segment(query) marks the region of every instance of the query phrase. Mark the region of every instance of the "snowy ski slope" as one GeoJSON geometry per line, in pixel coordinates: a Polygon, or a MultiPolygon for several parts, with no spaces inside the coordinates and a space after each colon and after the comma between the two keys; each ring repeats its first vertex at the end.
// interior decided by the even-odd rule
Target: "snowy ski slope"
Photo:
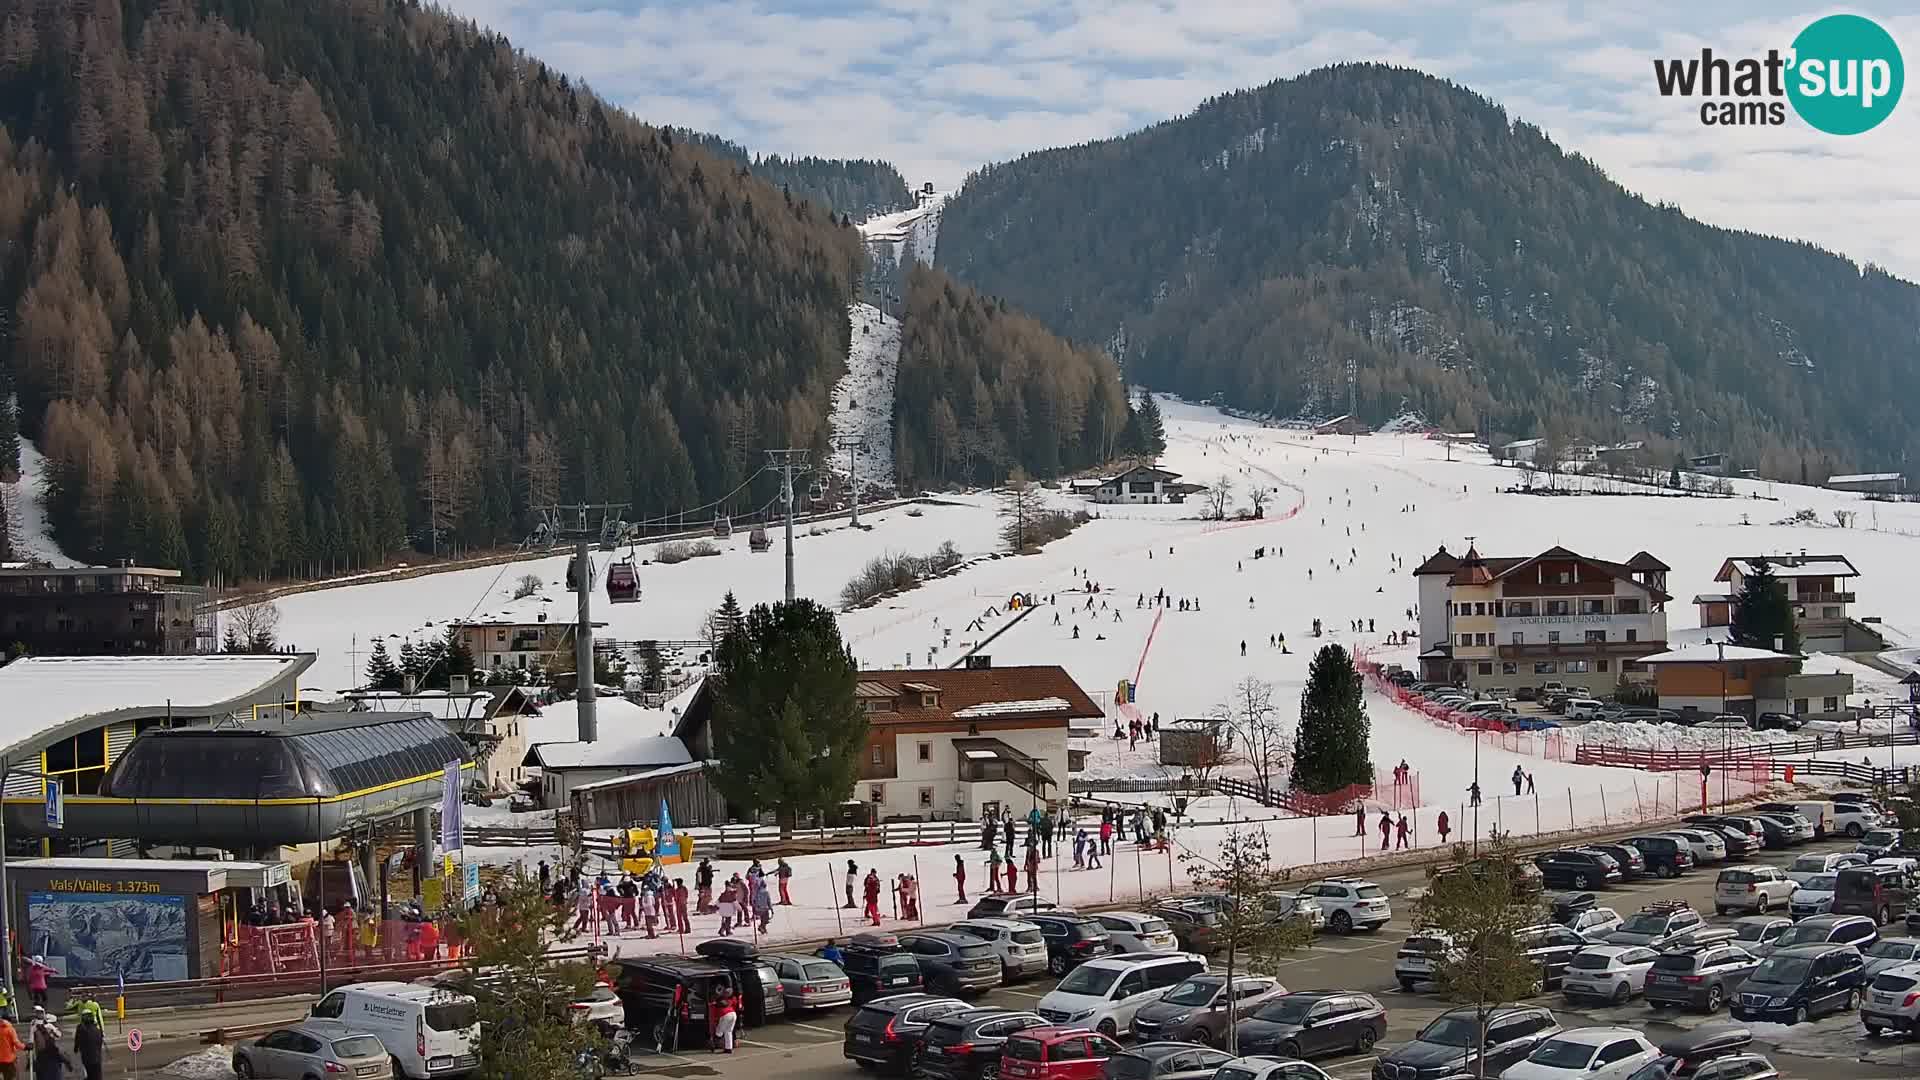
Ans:
{"type": "MultiPolygon", "coordinates": [[[[859,455],[858,473],[863,494],[870,488],[892,490],[894,479],[892,413],[901,339],[901,324],[872,305],[861,303],[850,306],[852,333],[846,372],[833,390],[830,429],[835,440],[859,439],[865,448],[859,455]]],[[[849,464],[846,453],[836,451],[827,467],[844,476],[849,464]]]]}

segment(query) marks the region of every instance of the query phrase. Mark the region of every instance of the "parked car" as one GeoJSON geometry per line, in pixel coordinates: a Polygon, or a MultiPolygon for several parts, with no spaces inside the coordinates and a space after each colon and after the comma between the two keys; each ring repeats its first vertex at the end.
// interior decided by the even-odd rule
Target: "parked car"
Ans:
{"type": "Polygon", "coordinates": [[[1524,928],[1516,932],[1516,942],[1539,967],[1543,989],[1559,986],[1572,956],[1591,946],[1590,942],[1567,927],[1556,924],[1542,924],[1524,928]]]}
{"type": "Polygon", "coordinates": [[[1108,933],[1111,947],[1119,952],[1146,952],[1170,950],[1177,947],[1178,942],[1166,919],[1157,915],[1126,911],[1096,913],[1092,916],[1108,933]]]}
{"type": "Polygon", "coordinates": [[[1564,713],[1570,720],[1595,721],[1602,719],[1605,715],[1605,703],[1593,698],[1568,698],[1565,702],[1564,713]]]}
{"type": "Polygon", "coordinates": [[[1609,934],[1623,926],[1623,920],[1612,907],[1594,907],[1578,914],[1568,926],[1590,942],[1603,943],[1609,934]]]}
{"type": "Polygon", "coordinates": [[[1637,848],[1625,843],[1595,842],[1584,846],[1584,850],[1599,851],[1612,857],[1619,866],[1624,880],[1629,881],[1637,880],[1646,876],[1651,872],[1644,854],[1637,848]]]}
{"type": "Polygon", "coordinates": [[[1001,985],[1002,967],[1000,958],[991,946],[970,935],[943,931],[924,931],[899,935],[901,947],[919,962],[926,985],[931,990],[957,996],[986,990],[1001,985]]]}
{"type": "Polygon", "coordinates": [[[1658,1058],[1660,1054],[1641,1032],[1633,1029],[1617,1027],[1587,1027],[1563,1031],[1535,1048],[1524,1061],[1500,1073],[1501,1080],[1572,1080],[1577,1077],[1587,1080],[1626,1080],[1642,1066],[1658,1058]]]}
{"type": "Polygon", "coordinates": [[[1697,721],[1692,726],[1703,729],[1748,731],[1753,730],[1752,724],[1746,717],[1735,714],[1718,714],[1711,717],[1697,721]]]}
{"type": "Polygon", "coordinates": [[[1763,731],[1770,730],[1795,731],[1800,730],[1805,724],[1804,718],[1789,713],[1773,712],[1763,712],[1758,715],[1754,724],[1754,729],[1763,731]]]}
{"type": "Polygon", "coordinates": [[[1774,1080],[1778,1076],[1764,1058],[1751,1052],[1752,1034],[1748,1028],[1729,1023],[1712,1023],[1660,1043],[1661,1057],[1634,1074],[1633,1080],[1749,1080],[1750,1059],[1759,1058],[1760,1068],[1753,1070],[1750,1080],[1774,1080]],[[1731,1073],[1721,1071],[1729,1064],[1735,1067],[1731,1073]]]}
{"type": "Polygon", "coordinates": [[[701,943],[695,947],[696,954],[732,970],[739,979],[744,1010],[741,1020],[748,1026],[762,1026],[771,1017],[785,1015],[785,997],[781,990],[779,980],[771,964],[759,958],[758,949],[750,942],[732,938],[715,938],[701,943]]]}
{"type": "Polygon", "coordinates": [[[1702,928],[1705,922],[1699,913],[1683,902],[1675,901],[1660,901],[1647,905],[1624,921],[1619,929],[1606,937],[1606,944],[1639,945],[1660,948],[1702,928]]]}
{"type": "Polygon", "coordinates": [[[1335,1053],[1365,1054],[1387,1033],[1388,1011],[1373,995],[1348,989],[1290,994],[1270,1002],[1236,1027],[1236,1040],[1242,1054],[1270,1054],[1292,1059],[1308,1059],[1335,1053]]]}
{"type": "Polygon", "coordinates": [[[1215,910],[1199,904],[1175,902],[1169,902],[1155,907],[1155,914],[1164,920],[1175,939],[1177,949],[1205,955],[1215,951],[1214,937],[1220,918],[1215,910]]]}
{"type": "Polygon", "coordinates": [[[979,897],[966,914],[968,919],[989,918],[1023,919],[1028,914],[1041,913],[1074,914],[1070,909],[1061,909],[1059,905],[1033,894],[1025,893],[991,893],[979,897]]]}
{"type": "Polygon", "coordinates": [[[1040,926],[1027,921],[995,918],[981,918],[957,922],[948,927],[949,931],[978,939],[993,950],[1001,962],[1003,982],[1045,971],[1048,965],[1048,951],[1040,926]]]}
{"type": "Polygon", "coordinates": [[[1028,916],[1027,920],[1040,928],[1048,951],[1047,971],[1053,976],[1062,977],[1079,964],[1109,952],[1110,940],[1103,926],[1091,918],[1077,915],[1044,914],[1028,916]]]}
{"type": "Polygon", "coordinates": [[[1374,882],[1355,878],[1333,878],[1306,886],[1299,891],[1304,896],[1312,897],[1327,913],[1327,925],[1330,930],[1341,933],[1350,933],[1357,929],[1374,930],[1390,921],[1392,916],[1391,906],[1385,892],[1374,882]]]}
{"type": "Polygon", "coordinates": [[[1835,874],[1845,866],[1866,864],[1871,860],[1865,855],[1859,852],[1811,853],[1799,856],[1785,869],[1785,876],[1798,883],[1816,875],[1835,874]]]}
{"type": "Polygon", "coordinates": [[[1519,859],[1497,863],[1484,859],[1472,859],[1458,866],[1445,868],[1433,876],[1438,877],[1447,874],[1465,872],[1481,880],[1496,866],[1504,865],[1512,879],[1511,883],[1515,892],[1524,895],[1535,894],[1544,888],[1544,876],[1539,867],[1529,860],[1519,859]]]}
{"type": "Polygon", "coordinates": [[[329,1021],[312,1020],[273,1030],[257,1039],[236,1046],[231,1059],[233,1073],[242,1080],[302,1080],[322,1076],[345,1076],[360,1080],[389,1080],[392,1076],[392,1058],[377,1036],[329,1021]]]}
{"type": "Polygon", "coordinates": [[[1767,864],[1747,864],[1723,869],[1716,879],[1714,902],[1716,914],[1723,915],[1736,911],[1766,914],[1777,904],[1785,904],[1795,889],[1794,883],[1777,868],[1767,864]]]}
{"type": "Polygon", "coordinates": [[[1277,920],[1296,918],[1304,920],[1315,932],[1325,927],[1327,921],[1326,912],[1315,897],[1305,896],[1296,892],[1278,892],[1268,894],[1264,901],[1277,920]]]}
{"type": "Polygon", "coordinates": [[[1215,1074],[1215,1080],[1334,1080],[1331,1076],[1319,1067],[1307,1062],[1271,1056],[1244,1056],[1226,1063],[1215,1074]]]}
{"type": "Polygon", "coordinates": [[[761,954],[761,959],[771,964],[779,980],[787,1011],[824,1008],[848,1004],[852,999],[851,983],[845,972],[837,965],[820,957],[790,954],[761,954]]]}
{"type": "Polygon", "coordinates": [[[875,998],[895,994],[921,992],[925,986],[924,975],[916,957],[900,948],[897,936],[890,934],[863,933],[854,935],[843,949],[842,966],[849,979],[852,1004],[858,1005],[875,998]]]}
{"type": "Polygon", "coordinates": [[[1882,937],[1861,950],[1866,965],[1865,976],[1870,979],[1885,971],[1915,963],[1920,961],[1920,940],[1909,938],[1892,938],[1882,937]]]}
{"type": "Polygon", "coordinates": [[[1754,816],[1761,824],[1764,847],[1770,850],[1778,850],[1804,843],[1813,839],[1813,830],[1811,824],[1798,814],[1791,815],[1770,813],[1759,813],[1754,816]]]}
{"type": "Polygon", "coordinates": [[[1877,1036],[1888,1029],[1909,1034],[1920,1028],[1920,962],[1884,970],[1873,976],[1861,1000],[1860,1011],[1861,1022],[1869,1036],[1877,1036]]]}
{"type": "Polygon", "coordinates": [[[1727,858],[1726,840],[1717,834],[1697,829],[1674,829],[1667,834],[1684,842],[1697,863],[1719,862],[1727,858]]]}
{"type": "Polygon", "coordinates": [[[1014,1034],[1045,1025],[1045,1021],[1033,1012],[1000,1008],[976,1008],[940,1016],[927,1026],[921,1053],[916,1065],[916,1074],[930,1080],[995,1080],[1001,1072],[1001,1058],[1005,1041],[1014,1034]]]}
{"type": "Polygon", "coordinates": [[[1650,1007],[1680,1006],[1715,1013],[1731,997],[1761,960],[1745,949],[1729,944],[1715,944],[1696,948],[1679,947],[1662,950],[1647,974],[1643,991],[1650,1007]]]}
{"type": "Polygon", "coordinates": [[[1549,887],[1564,887],[1580,890],[1605,886],[1622,880],[1622,874],[1616,862],[1609,856],[1596,852],[1577,849],[1563,849],[1539,855],[1533,861],[1541,871],[1544,883],[1549,887]]]}
{"type": "Polygon", "coordinates": [[[1112,1038],[1129,1029],[1136,1012],[1188,978],[1206,971],[1206,960],[1192,954],[1171,952],[1130,954],[1097,958],[1077,966],[1050,992],[1041,998],[1035,1011],[1051,1023],[1082,1025],[1112,1038]]]}
{"type": "Polygon", "coordinates": [[[1825,873],[1808,877],[1799,884],[1789,898],[1789,913],[1795,920],[1831,913],[1838,877],[1836,873],[1825,873]]]}
{"type": "Polygon", "coordinates": [[[1768,1020],[1796,1024],[1835,1011],[1852,1011],[1865,984],[1863,959],[1858,949],[1850,945],[1826,944],[1777,949],[1749,976],[1732,1005],[1733,1017],[1747,1021],[1768,1020]]]}
{"type": "MultiPolygon", "coordinates": [[[[1224,975],[1202,974],[1188,977],[1157,1000],[1143,1005],[1135,1012],[1129,1029],[1135,1040],[1165,1039],[1215,1046],[1223,1045],[1229,1014],[1241,1025],[1263,1006],[1288,994],[1286,987],[1270,976],[1236,976],[1230,993],[1224,975]]],[[[1245,1051],[1244,1036],[1240,1047],[1245,1051]]]]}
{"type": "Polygon", "coordinates": [[[1857,838],[1874,829],[1881,827],[1884,822],[1882,815],[1869,804],[1851,801],[1831,801],[1826,804],[1830,811],[1828,831],[1841,833],[1850,838],[1857,838]]]}
{"type": "Polygon", "coordinates": [[[1836,944],[1863,948],[1878,939],[1877,925],[1868,917],[1828,914],[1797,921],[1795,926],[1781,934],[1762,954],[1769,957],[1781,951],[1807,945],[1836,944]]]}
{"type": "Polygon", "coordinates": [[[1831,910],[1837,914],[1854,914],[1870,916],[1877,925],[1886,925],[1898,917],[1904,918],[1912,903],[1914,894],[1911,871],[1897,865],[1887,865],[1877,862],[1866,866],[1847,867],[1838,872],[1831,910]]]}
{"type": "Polygon", "coordinates": [[[1673,878],[1694,868],[1696,864],[1691,847],[1676,837],[1662,835],[1631,837],[1623,842],[1640,850],[1646,861],[1649,869],[1657,878],[1673,878]]]}
{"type": "Polygon", "coordinates": [[[1561,983],[1562,994],[1570,1000],[1589,998],[1623,1004],[1635,995],[1644,993],[1646,975],[1660,954],[1654,950],[1639,946],[1594,946],[1582,950],[1570,958],[1561,983]]]}
{"type": "Polygon", "coordinates": [[[907,1074],[920,1051],[929,1026],[937,1019],[970,1010],[968,1003],[953,998],[921,993],[908,993],[878,998],[857,1008],[845,1023],[842,1055],[865,1068],[875,1068],[901,1075],[907,1074]]]}
{"type": "Polygon", "coordinates": [[[1772,915],[1754,915],[1736,919],[1732,925],[1735,932],[1734,943],[1750,950],[1761,945],[1769,945],[1794,924],[1790,918],[1772,915]]]}
{"type": "Polygon", "coordinates": [[[1548,1009],[1532,1006],[1505,1006],[1494,1009],[1487,1017],[1486,1038],[1482,1043],[1479,1016],[1474,1008],[1456,1008],[1435,1018],[1412,1039],[1379,1058],[1372,1070],[1372,1080],[1436,1080],[1464,1075],[1496,1075],[1526,1058],[1539,1044],[1560,1033],[1561,1028],[1548,1009]]]}
{"type": "Polygon", "coordinates": [[[1868,832],[1859,839],[1856,845],[1856,851],[1867,856],[1869,860],[1891,854],[1903,848],[1906,844],[1902,829],[1876,829],[1868,832]]]}
{"type": "Polygon", "coordinates": [[[1439,963],[1459,951],[1453,938],[1445,932],[1435,929],[1416,931],[1404,941],[1396,953],[1394,968],[1395,977],[1404,991],[1411,993],[1419,982],[1434,982],[1439,963]]]}
{"type": "MultiPolygon", "coordinates": [[[[1724,832],[1729,829],[1745,840],[1748,846],[1744,850],[1748,852],[1759,850],[1764,844],[1764,834],[1761,822],[1753,815],[1718,814],[1714,815],[1695,815],[1683,819],[1683,824],[1713,826],[1724,832]]],[[[1730,854],[1736,853],[1735,848],[1729,847],[1730,854]]]]}
{"type": "Polygon", "coordinates": [[[1079,1028],[1051,1026],[1027,1029],[1008,1038],[1004,1043],[1001,1061],[1001,1075],[1004,1080],[1103,1080],[1106,1062],[1122,1049],[1117,1042],[1105,1036],[1079,1028]]]}
{"type": "Polygon", "coordinates": [[[1182,1042],[1161,1041],[1142,1043],[1113,1054],[1108,1058],[1103,1071],[1103,1080],[1210,1080],[1221,1065],[1233,1059],[1234,1055],[1210,1048],[1182,1042]]]}

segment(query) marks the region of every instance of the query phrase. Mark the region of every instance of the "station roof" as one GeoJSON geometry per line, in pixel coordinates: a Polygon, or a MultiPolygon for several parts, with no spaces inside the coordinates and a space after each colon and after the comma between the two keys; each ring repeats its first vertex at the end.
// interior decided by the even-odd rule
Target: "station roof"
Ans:
{"type": "Polygon", "coordinates": [[[315,653],[247,655],[24,657],[0,668],[0,699],[8,705],[0,717],[0,754],[33,747],[66,732],[78,732],[122,720],[166,715],[217,716],[238,712],[280,695],[293,699],[298,676],[314,664],[315,653]]]}
{"type": "Polygon", "coordinates": [[[287,799],[333,798],[374,791],[440,774],[449,763],[467,760],[465,744],[432,715],[421,713],[304,713],[288,719],[226,726],[151,730],[139,736],[110,769],[101,794],[114,798],[287,799]]]}

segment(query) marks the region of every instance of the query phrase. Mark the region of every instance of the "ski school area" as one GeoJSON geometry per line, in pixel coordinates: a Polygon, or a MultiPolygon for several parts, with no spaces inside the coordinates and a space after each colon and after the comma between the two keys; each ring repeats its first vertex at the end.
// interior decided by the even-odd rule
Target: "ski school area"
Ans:
{"type": "MultiPolygon", "coordinates": [[[[1663,820],[1701,803],[1699,772],[1575,761],[1584,728],[1532,732],[1471,730],[1369,677],[1365,697],[1375,778],[1361,829],[1352,810],[1302,816],[1256,791],[1248,763],[1228,761],[1211,770],[1212,792],[1173,791],[1191,767],[1161,763],[1161,743],[1178,722],[1216,716],[1248,679],[1267,685],[1276,712],[1290,729],[1314,649],[1337,642],[1371,665],[1420,666],[1423,606],[1413,571],[1444,545],[1457,556],[1475,546],[1500,566],[1557,549],[1615,567],[1646,551],[1667,564],[1669,638],[1700,640],[1688,597],[1713,590],[1716,571],[1733,555],[1841,549],[1858,569],[1861,607],[1886,613],[1889,645],[1913,647],[1896,614],[1920,606],[1920,581],[1908,572],[1920,541],[1920,504],[1876,504],[1872,528],[1809,525],[1859,497],[1807,487],[1735,480],[1736,497],[1662,497],[1593,493],[1546,498],[1515,492],[1516,473],[1476,450],[1406,433],[1330,437],[1271,427],[1163,397],[1168,446],[1156,469],[1226,494],[1226,520],[1206,520],[1205,495],[1164,503],[1099,503],[1079,484],[1045,492],[1051,506],[1088,512],[1092,519],[1033,555],[1005,556],[994,493],[944,495],[863,514],[862,530],[824,524],[795,537],[797,591],[828,601],[876,555],[928,553],[950,540],[967,561],[959,570],[840,616],[842,633],[867,680],[924,681],[969,670],[1062,669],[1094,711],[1045,731],[984,731],[1047,765],[1055,798],[1071,786],[1075,827],[1097,832],[1102,807],[1179,806],[1167,851],[1143,850],[1122,832],[1098,869],[1073,869],[1070,842],[1042,865],[1036,891],[1059,904],[1123,904],[1190,887],[1189,866],[1212,857],[1231,828],[1261,827],[1277,861],[1307,875],[1358,872],[1439,848],[1443,813],[1449,839],[1544,836],[1663,820]],[[1158,719],[1161,739],[1128,740],[1129,721],[1158,719]],[[1381,854],[1380,813],[1389,813],[1388,851],[1381,854]],[[1409,853],[1397,853],[1403,813],[1409,853]]],[[[794,904],[776,908],[765,935],[774,941],[815,940],[857,930],[844,894],[849,862],[862,882],[871,869],[892,890],[904,874],[917,881],[926,923],[964,916],[955,874],[964,867],[969,901],[986,884],[990,865],[977,836],[983,802],[962,779],[954,734],[891,737],[852,792],[882,822],[852,849],[789,856],[794,904]]],[[[355,677],[347,652],[378,636],[425,638],[452,621],[508,604],[510,579],[528,571],[547,579],[546,602],[566,606],[564,556],[542,560],[315,592],[282,599],[284,638],[321,653],[316,671],[355,677]]],[[[736,537],[713,556],[640,566],[642,601],[595,613],[613,640],[696,640],[705,614],[731,589],[743,606],[778,600],[784,586],[781,558],[752,552],[736,537]]],[[[1781,737],[1779,732],[1724,733],[1648,725],[1592,725],[1643,750],[1707,750],[1781,737]]],[[[601,738],[669,735],[674,713],[602,700],[601,738]]],[[[1716,804],[1781,782],[1773,765],[1715,771],[1706,796],[1716,804]]],[[[765,827],[691,828],[696,853],[734,850],[765,827]]],[[[559,848],[499,847],[476,852],[487,862],[562,865],[559,848]]],[[[1883,737],[1873,761],[1883,766],[1920,760],[1920,747],[1887,748],[1883,737]]],[[[623,953],[678,945],[629,932],[610,943],[623,953]]],[[[980,702],[1014,707],[1060,695],[1019,689],[980,702]]],[[[748,868],[749,857],[715,859],[720,881],[748,868]]],[[[1036,801],[994,797],[1019,820],[1036,801]]],[[[565,722],[542,723],[543,738],[565,738],[565,722]]],[[[716,917],[694,916],[698,936],[717,930],[716,917]]],[[[1904,690],[1883,674],[1874,695],[1904,690]]],[[[1836,758],[1823,748],[1798,752],[1804,760],[1836,758]]]]}

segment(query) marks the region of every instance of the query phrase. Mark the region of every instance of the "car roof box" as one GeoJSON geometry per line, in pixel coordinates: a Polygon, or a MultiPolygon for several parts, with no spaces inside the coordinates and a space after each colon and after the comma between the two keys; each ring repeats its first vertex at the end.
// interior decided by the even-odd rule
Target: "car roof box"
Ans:
{"type": "Polygon", "coordinates": [[[750,942],[733,939],[711,939],[697,945],[695,951],[698,955],[724,961],[743,961],[755,959],[760,951],[750,942]]]}
{"type": "Polygon", "coordinates": [[[900,949],[900,943],[896,934],[865,932],[853,935],[849,940],[849,947],[862,950],[875,951],[891,951],[900,949]]]}
{"type": "Polygon", "coordinates": [[[1658,1047],[1662,1053],[1690,1063],[1695,1063],[1745,1050],[1753,1043],[1753,1034],[1749,1028],[1733,1024],[1709,1024],[1663,1043],[1658,1047]]]}

